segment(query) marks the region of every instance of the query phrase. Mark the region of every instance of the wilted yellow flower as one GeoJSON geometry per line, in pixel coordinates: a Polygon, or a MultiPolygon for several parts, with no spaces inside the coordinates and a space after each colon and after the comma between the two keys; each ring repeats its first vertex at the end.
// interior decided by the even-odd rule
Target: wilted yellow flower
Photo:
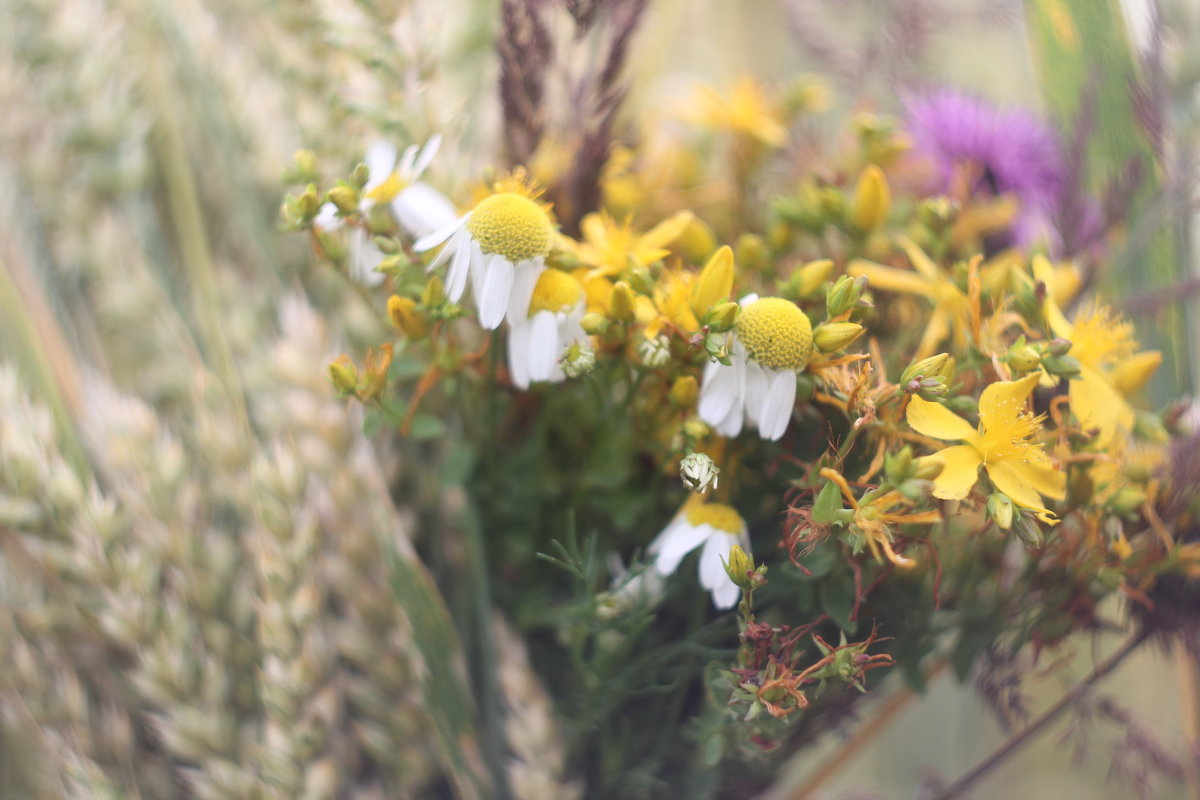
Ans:
{"type": "Polygon", "coordinates": [[[1056,467],[1035,437],[1041,429],[1042,417],[1035,417],[1026,410],[1026,401],[1039,381],[1039,375],[1033,374],[1016,381],[996,382],[984,388],[979,403],[980,424],[977,431],[966,421],[938,403],[927,401],[917,396],[911,398],[907,411],[907,422],[916,432],[941,440],[962,440],[964,444],[948,447],[931,456],[943,465],[942,471],[934,480],[934,496],[944,499],[965,500],[978,479],[978,469],[982,464],[995,487],[1020,505],[1033,511],[1046,522],[1054,517],[1042,504],[1042,497],[1061,500],[1065,497],[1066,483],[1065,474],[1056,467]]]}

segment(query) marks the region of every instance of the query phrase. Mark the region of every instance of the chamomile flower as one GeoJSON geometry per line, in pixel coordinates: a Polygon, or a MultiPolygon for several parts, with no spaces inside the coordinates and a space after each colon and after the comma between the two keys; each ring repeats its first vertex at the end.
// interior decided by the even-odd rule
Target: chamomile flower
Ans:
{"type": "Polygon", "coordinates": [[[727,505],[716,503],[699,503],[687,506],[669,523],[650,546],[649,553],[655,557],[654,565],[657,572],[664,576],[673,574],[684,557],[698,547],[702,547],[698,569],[700,584],[711,592],[714,606],[720,609],[732,608],[741,596],[741,590],[731,581],[722,561],[729,553],[733,545],[739,545],[748,552],[750,548],[746,524],[736,510],[727,505]]]}
{"type": "Polygon", "coordinates": [[[575,278],[561,270],[551,269],[543,272],[537,277],[525,315],[511,319],[508,343],[508,359],[510,375],[514,385],[522,389],[527,388],[531,382],[560,381],[566,377],[561,362],[562,354],[573,344],[587,342],[588,338],[580,325],[585,309],[585,296],[583,288],[575,278]]]}
{"type": "MultiPolygon", "coordinates": [[[[434,135],[421,147],[412,144],[397,158],[396,148],[387,142],[378,142],[369,148],[366,158],[368,180],[363,189],[359,209],[364,215],[377,205],[387,204],[402,229],[413,237],[421,237],[453,223],[458,213],[450,200],[437,190],[419,180],[440,148],[441,136],[434,135]]],[[[367,231],[356,226],[350,233],[351,273],[356,280],[368,286],[378,285],[385,276],[375,271],[385,255],[374,245],[367,231]]],[[[313,222],[322,230],[335,230],[343,224],[334,205],[326,202],[313,222]]]]}
{"type": "Polygon", "coordinates": [[[444,243],[443,248],[429,266],[430,271],[449,259],[445,290],[449,300],[456,303],[462,298],[469,275],[481,325],[487,329],[496,329],[504,319],[514,323],[527,317],[535,284],[545,269],[545,259],[551,249],[555,236],[554,227],[546,210],[527,195],[507,191],[493,194],[482,201],[470,212],[444,228],[419,239],[413,246],[419,253],[444,243]]]}
{"type": "Polygon", "coordinates": [[[762,438],[771,441],[781,438],[790,420],[796,392],[796,374],[805,368],[813,350],[812,324],[800,308],[788,300],[750,295],[742,300],[743,309],[735,326],[729,365],[710,363],[706,368],[698,405],[699,417],[723,436],[732,437],[740,433],[744,419],[757,428],[762,438]]]}

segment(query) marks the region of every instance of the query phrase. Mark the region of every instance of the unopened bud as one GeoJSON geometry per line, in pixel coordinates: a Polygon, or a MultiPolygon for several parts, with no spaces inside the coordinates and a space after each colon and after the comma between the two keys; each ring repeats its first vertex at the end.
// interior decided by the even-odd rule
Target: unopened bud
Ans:
{"type": "Polygon", "coordinates": [[[936,233],[944,232],[952,226],[957,217],[959,209],[958,204],[950,198],[943,195],[926,199],[919,204],[917,211],[918,220],[926,227],[936,233]]]}
{"type": "Polygon", "coordinates": [[[766,243],[760,236],[750,233],[743,233],[736,242],[736,259],[745,269],[756,270],[763,268],[767,263],[770,253],[766,243]]]}
{"type": "Polygon", "coordinates": [[[934,480],[939,476],[945,466],[942,461],[935,457],[926,456],[918,459],[914,462],[915,468],[913,474],[913,478],[919,480],[934,480]]]}
{"type": "Polygon", "coordinates": [[[735,544],[731,548],[728,560],[724,562],[725,570],[732,582],[739,587],[745,589],[750,589],[754,587],[753,575],[755,568],[753,561],[740,545],[735,544]]]}
{"type": "Polygon", "coordinates": [[[1007,531],[1011,529],[1013,523],[1015,510],[1014,505],[1010,498],[1002,493],[996,492],[989,496],[987,502],[987,512],[992,521],[1002,530],[1007,531]]]}
{"type": "Polygon", "coordinates": [[[297,209],[303,220],[308,221],[315,217],[319,210],[321,205],[315,184],[310,183],[302,194],[297,199],[297,209]]]}
{"type": "Polygon", "coordinates": [[[1041,363],[1041,356],[1035,348],[1024,343],[1023,339],[1009,348],[1007,356],[1007,362],[1013,369],[1020,373],[1029,372],[1039,367],[1041,363]]]}
{"type": "Polygon", "coordinates": [[[439,275],[433,275],[426,284],[422,293],[421,303],[428,308],[432,308],[442,304],[445,299],[444,283],[439,275]]]}
{"type": "Polygon", "coordinates": [[[813,333],[813,340],[818,349],[825,353],[832,353],[845,347],[857,339],[863,333],[864,328],[861,324],[849,322],[836,322],[832,323],[824,323],[817,326],[813,333]]]}
{"type": "Polygon", "coordinates": [[[1147,411],[1136,411],[1133,432],[1137,438],[1154,443],[1165,444],[1170,440],[1170,435],[1159,414],[1147,411]]]}
{"type": "Polygon", "coordinates": [[[885,474],[893,485],[898,485],[912,476],[914,469],[914,460],[911,447],[907,445],[895,453],[886,453],[884,461],[885,474]]]}
{"type": "Polygon", "coordinates": [[[900,379],[900,386],[906,386],[915,379],[939,376],[950,357],[947,353],[941,353],[911,363],[903,372],[900,379]]]}
{"type": "Polygon", "coordinates": [[[733,328],[740,310],[739,304],[732,302],[727,302],[716,305],[712,310],[707,320],[710,331],[717,333],[723,333],[733,328]]]}
{"type": "Polygon", "coordinates": [[[1078,359],[1071,356],[1059,356],[1047,355],[1042,358],[1041,362],[1046,371],[1057,377],[1068,378],[1078,377],[1081,372],[1082,366],[1078,359]]]}
{"type": "Polygon", "coordinates": [[[826,299],[827,313],[830,318],[835,318],[855,307],[867,285],[867,280],[864,275],[856,278],[843,274],[828,292],[826,299]]]}
{"type": "Polygon", "coordinates": [[[327,192],[326,196],[326,200],[332,203],[341,213],[348,214],[357,211],[359,204],[359,194],[357,190],[351,186],[343,184],[334,187],[327,192]]]}
{"type": "Polygon", "coordinates": [[[1072,345],[1070,341],[1063,338],[1056,338],[1049,341],[1045,346],[1044,353],[1050,356],[1065,356],[1070,352],[1072,345]]]}
{"type": "Polygon", "coordinates": [[[1013,527],[1014,531],[1025,546],[1030,549],[1036,549],[1041,547],[1044,541],[1042,533],[1036,523],[1029,515],[1024,514],[1020,514],[1015,516],[1013,527]]]}
{"type": "Polygon", "coordinates": [[[655,369],[666,365],[671,360],[670,343],[666,336],[659,335],[652,339],[646,339],[639,344],[637,349],[639,358],[645,366],[655,369]]]}
{"type": "Polygon", "coordinates": [[[570,345],[564,352],[562,359],[562,368],[565,375],[569,378],[578,378],[591,372],[595,367],[596,362],[595,351],[589,346],[578,342],[570,345]]]}
{"type": "Polygon", "coordinates": [[[734,275],[734,259],[733,252],[728,246],[723,246],[714,253],[698,277],[692,291],[692,309],[698,315],[703,315],[719,303],[727,300],[732,291],[734,275]]]}
{"type": "Polygon", "coordinates": [[[708,455],[700,452],[694,452],[686,455],[680,462],[680,477],[685,486],[696,493],[703,493],[709,489],[717,487],[720,470],[708,455]]]}
{"type": "Polygon", "coordinates": [[[790,279],[796,295],[801,298],[812,296],[816,293],[829,277],[832,272],[834,265],[833,261],[829,259],[820,259],[806,264],[795,271],[790,279]]]}
{"type": "Polygon", "coordinates": [[[630,321],[634,319],[636,311],[635,297],[629,284],[623,281],[618,281],[614,286],[608,303],[608,314],[612,319],[620,321],[630,321]]]}
{"type": "Polygon", "coordinates": [[[680,235],[675,241],[673,247],[680,252],[688,263],[698,263],[709,258],[717,248],[717,243],[714,233],[708,225],[697,217],[693,217],[680,235]]]}
{"type": "Polygon", "coordinates": [[[579,324],[585,332],[590,335],[601,335],[607,331],[609,326],[609,319],[602,314],[594,312],[591,312],[584,315],[579,324]]]}
{"type": "Polygon", "coordinates": [[[366,163],[359,162],[353,169],[350,175],[350,183],[360,190],[365,187],[370,178],[370,170],[366,163]]]}
{"type": "Polygon", "coordinates": [[[686,409],[694,406],[697,400],[699,389],[697,379],[692,375],[678,377],[674,382],[669,394],[671,401],[678,407],[686,409]]]}
{"type": "Polygon", "coordinates": [[[860,177],[855,192],[851,220],[858,229],[868,233],[877,229],[885,222],[890,210],[891,200],[890,190],[885,176],[878,166],[872,164],[867,167],[860,177]]]}
{"type": "Polygon", "coordinates": [[[317,176],[317,164],[315,155],[312,150],[302,149],[296,151],[293,157],[293,169],[297,182],[302,181],[314,181],[317,176]]]}
{"type": "Polygon", "coordinates": [[[328,371],[329,377],[334,386],[341,395],[346,396],[353,394],[357,388],[358,378],[358,370],[354,363],[345,355],[341,355],[328,365],[328,371]]]}
{"type": "Polygon", "coordinates": [[[711,431],[710,426],[697,417],[690,417],[684,422],[683,429],[683,434],[693,441],[701,439],[708,435],[711,431]]]}
{"type": "Polygon", "coordinates": [[[411,339],[419,339],[425,336],[428,326],[426,316],[416,309],[416,303],[410,298],[394,295],[388,299],[387,308],[389,318],[393,325],[411,339]]]}
{"type": "Polygon", "coordinates": [[[1141,508],[1147,500],[1147,496],[1144,490],[1134,486],[1124,486],[1109,501],[1108,505],[1117,515],[1127,515],[1141,508]]]}

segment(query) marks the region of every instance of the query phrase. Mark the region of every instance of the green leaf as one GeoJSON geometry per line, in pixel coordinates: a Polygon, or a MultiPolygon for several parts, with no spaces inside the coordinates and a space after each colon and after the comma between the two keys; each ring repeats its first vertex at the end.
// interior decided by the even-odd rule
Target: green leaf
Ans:
{"type": "Polygon", "coordinates": [[[858,628],[857,620],[851,620],[850,616],[853,610],[855,596],[853,584],[845,581],[828,579],[821,582],[818,586],[818,600],[823,611],[844,631],[849,634],[855,633],[858,628]]]}
{"type": "Polygon", "coordinates": [[[446,425],[442,419],[434,415],[421,413],[414,416],[409,431],[409,436],[416,440],[437,438],[443,436],[446,432],[446,425]]]}
{"type": "Polygon", "coordinates": [[[365,412],[362,431],[364,436],[369,439],[375,437],[379,432],[382,426],[384,420],[385,414],[382,410],[375,408],[370,408],[365,412]]]}
{"type": "Polygon", "coordinates": [[[836,519],[835,513],[843,508],[841,500],[840,488],[832,481],[827,481],[819,493],[814,503],[812,513],[812,521],[819,524],[832,524],[836,519]]]}

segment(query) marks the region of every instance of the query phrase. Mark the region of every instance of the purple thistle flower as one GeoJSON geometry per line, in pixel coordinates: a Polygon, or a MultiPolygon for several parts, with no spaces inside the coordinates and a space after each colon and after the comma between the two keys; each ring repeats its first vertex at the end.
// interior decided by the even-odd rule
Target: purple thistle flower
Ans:
{"type": "Polygon", "coordinates": [[[1035,114],[1019,109],[1002,110],[982,99],[954,89],[944,89],[906,98],[907,126],[913,138],[916,153],[928,157],[938,169],[939,191],[949,191],[955,173],[965,165],[971,169],[976,181],[970,191],[997,194],[1013,193],[1020,206],[1020,212],[1012,233],[1019,243],[1027,244],[1049,233],[1049,221],[1060,206],[1066,182],[1066,167],[1058,138],[1053,130],[1035,114]]]}

